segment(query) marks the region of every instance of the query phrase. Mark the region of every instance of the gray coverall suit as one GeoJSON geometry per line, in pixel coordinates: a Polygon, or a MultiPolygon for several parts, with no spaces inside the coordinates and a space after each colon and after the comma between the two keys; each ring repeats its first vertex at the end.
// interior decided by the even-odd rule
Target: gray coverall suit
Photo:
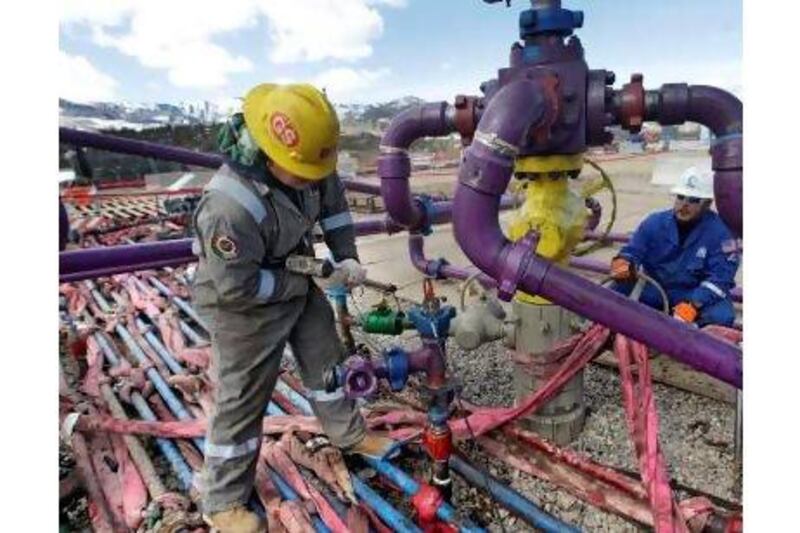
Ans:
{"type": "Polygon", "coordinates": [[[195,253],[200,257],[192,295],[198,311],[210,327],[213,352],[210,373],[214,388],[214,403],[206,436],[205,471],[201,485],[204,513],[215,513],[247,502],[252,490],[265,410],[275,385],[284,348],[288,341],[296,358],[304,385],[311,391],[311,405],[332,443],[344,449],[362,440],[366,427],[354,401],[345,399],[341,389],[326,393],[323,382],[323,371],[342,360],[344,351],[337,335],[332,307],[311,278],[284,270],[282,260],[293,252],[313,256],[312,227],[319,221],[326,243],[337,261],[357,257],[355,235],[342,184],[336,174],[300,192],[300,209],[280,190],[269,186],[249,169],[230,162],[221,167],[206,187],[193,219],[196,232],[195,253]]]}

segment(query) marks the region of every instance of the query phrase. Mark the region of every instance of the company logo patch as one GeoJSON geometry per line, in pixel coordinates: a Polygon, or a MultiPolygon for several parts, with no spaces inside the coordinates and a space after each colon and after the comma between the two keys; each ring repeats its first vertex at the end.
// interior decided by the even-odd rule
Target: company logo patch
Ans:
{"type": "Polygon", "coordinates": [[[234,259],[238,256],[238,247],[235,241],[231,237],[224,235],[218,235],[213,238],[211,244],[212,250],[217,256],[226,261],[234,259]]]}
{"type": "Polygon", "coordinates": [[[697,251],[696,253],[696,257],[702,259],[706,257],[707,255],[707,249],[705,246],[701,246],[697,251]]]}
{"type": "Polygon", "coordinates": [[[693,175],[688,177],[686,184],[687,187],[691,189],[696,189],[697,187],[697,178],[693,175]]]}
{"type": "Polygon", "coordinates": [[[288,117],[284,113],[276,112],[271,115],[270,121],[270,125],[274,134],[282,143],[288,147],[293,147],[297,145],[300,139],[296,129],[288,117]]]}

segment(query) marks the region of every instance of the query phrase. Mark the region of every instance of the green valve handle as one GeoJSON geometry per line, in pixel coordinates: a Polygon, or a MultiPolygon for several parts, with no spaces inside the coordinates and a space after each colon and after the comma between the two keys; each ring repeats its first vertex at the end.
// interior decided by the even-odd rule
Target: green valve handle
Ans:
{"type": "Polygon", "coordinates": [[[367,333],[394,335],[398,335],[402,333],[404,329],[404,317],[403,313],[387,309],[377,309],[369,312],[360,316],[360,324],[363,331],[367,333]]]}

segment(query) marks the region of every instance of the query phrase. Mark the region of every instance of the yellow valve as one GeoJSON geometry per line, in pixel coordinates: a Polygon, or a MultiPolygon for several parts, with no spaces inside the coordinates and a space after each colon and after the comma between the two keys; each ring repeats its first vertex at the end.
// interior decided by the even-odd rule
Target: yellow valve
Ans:
{"type": "MultiPolygon", "coordinates": [[[[547,164],[530,163],[531,157],[526,158],[528,168],[540,168],[547,166],[549,175],[543,175],[524,184],[525,202],[513,215],[508,227],[508,237],[514,241],[521,239],[531,230],[535,230],[540,234],[536,250],[537,254],[557,263],[566,264],[571,253],[583,237],[587,214],[584,196],[570,189],[569,179],[565,174],[555,178],[551,177],[556,173],[575,169],[576,156],[562,156],[561,161],[569,168],[560,168],[552,164],[554,160],[550,155],[547,164]]],[[[550,304],[546,299],[518,292],[516,298],[522,302],[541,304],[550,304]]]]}

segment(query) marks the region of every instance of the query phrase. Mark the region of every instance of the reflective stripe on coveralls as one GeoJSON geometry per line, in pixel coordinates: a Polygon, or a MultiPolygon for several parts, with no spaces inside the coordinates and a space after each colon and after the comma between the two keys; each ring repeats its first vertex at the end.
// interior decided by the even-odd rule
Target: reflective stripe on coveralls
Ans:
{"type": "Polygon", "coordinates": [[[267,212],[261,200],[251,191],[226,172],[218,172],[206,186],[206,190],[216,190],[221,192],[234,200],[249,212],[257,224],[261,224],[267,216],[267,212]]]}
{"type": "Polygon", "coordinates": [[[260,276],[259,287],[256,299],[260,301],[265,302],[273,295],[275,287],[275,277],[272,271],[268,269],[262,269],[260,272],[260,276]]]}
{"type": "Polygon", "coordinates": [[[348,210],[328,217],[320,221],[321,228],[326,232],[334,230],[338,228],[353,224],[352,216],[348,210]]]}

